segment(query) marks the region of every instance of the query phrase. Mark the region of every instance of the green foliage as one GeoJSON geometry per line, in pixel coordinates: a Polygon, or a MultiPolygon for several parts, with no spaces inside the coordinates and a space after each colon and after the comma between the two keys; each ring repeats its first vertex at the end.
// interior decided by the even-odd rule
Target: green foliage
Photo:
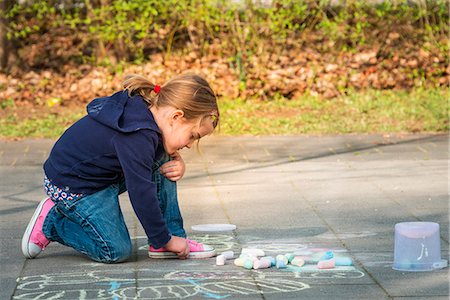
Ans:
{"type": "Polygon", "coordinates": [[[268,52],[283,51],[288,41],[301,41],[301,35],[316,30],[321,32],[340,49],[351,50],[366,43],[369,36],[373,34],[380,34],[376,27],[383,23],[385,32],[397,31],[401,34],[410,34],[401,30],[407,26],[411,26],[417,29],[413,34],[421,36],[435,46],[445,49],[448,45],[437,36],[448,36],[449,4],[447,0],[399,1],[384,1],[374,4],[359,0],[343,1],[344,5],[331,4],[331,0],[316,1],[318,0],[274,0],[270,6],[257,1],[200,0],[126,0],[76,1],[36,0],[31,2],[25,1],[16,4],[5,14],[9,23],[8,36],[19,47],[26,45],[42,35],[75,37],[81,41],[75,45],[79,50],[70,52],[73,60],[79,62],[104,61],[105,58],[116,61],[144,62],[153,51],[164,51],[167,57],[175,49],[206,50],[211,42],[220,40],[222,54],[231,57],[235,60],[237,73],[242,71],[237,63],[237,55],[241,56],[244,68],[250,56],[268,52]]]}
{"type": "Polygon", "coordinates": [[[3,109],[5,109],[10,108],[15,106],[15,103],[13,99],[11,98],[7,98],[2,100],[1,100],[0,104],[0,108],[3,109]]]}

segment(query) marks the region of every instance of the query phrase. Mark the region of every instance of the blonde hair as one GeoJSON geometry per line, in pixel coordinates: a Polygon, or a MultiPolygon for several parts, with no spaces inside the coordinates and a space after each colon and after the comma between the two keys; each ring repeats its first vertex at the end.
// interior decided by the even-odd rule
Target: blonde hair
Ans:
{"type": "Polygon", "coordinates": [[[149,108],[153,106],[158,107],[171,106],[184,111],[184,117],[189,120],[200,119],[200,123],[208,118],[212,119],[214,129],[219,121],[219,112],[216,95],[206,80],[198,75],[194,74],[183,74],[173,78],[160,87],[159,93],[154,91],[156,85],[150,82],[146,77],[139,75],[128,75],[122,83],[123,88],[128,91],[130,96],[139,95],[149,104],[149,108]]]}

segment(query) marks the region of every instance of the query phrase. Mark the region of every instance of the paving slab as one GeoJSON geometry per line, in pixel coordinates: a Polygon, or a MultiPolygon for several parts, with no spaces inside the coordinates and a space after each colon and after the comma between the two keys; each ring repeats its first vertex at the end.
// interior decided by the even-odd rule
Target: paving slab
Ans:
{"type": "Polygon", "coordinates": [[[441,257],[449,260],[448,136],[443,134],[418,134],[414,135],[358,135],[318,136],[208,137],[200,142],[200,151],[182,151],[187,167],[185,177],[178,183],[180,204],[188,234],[191,238],[214,246],[218,252],[232,250],[238,255],[243,247],[260,248],[270,255],[289,253],[318,255],[332,249],[336,255],[350,257],[355,262],[352,266],[319,271],[314,265],[300,268],[249,270],[235,266],[230,260],[225,266],[215,266],[215,259],[191,260],[157,260],[147,258],[147,239],[132,210],[127,194],[121,196],[121,204],[134,247],[133,255],[128,261],[118,264],[102,264],[91,261],[74,250],[52,242],[38,258],[30,260],[23,259],[20,250],[21,236],[37,204],[44,195],[42,185],[42,165],[55,141],[50,139],[27,139],[19,141],[0,141],[0,232],[1,268],[0,299],[300,299],[449,299],[449,268],[429,272],[402,272],[393,270],[394,225],[403,221],[432,221],[441,224],[441,257]],[[217,233],[193,232],[190,226],[204,223],[231,223],[237,225],[236,231],[217,233]]]}

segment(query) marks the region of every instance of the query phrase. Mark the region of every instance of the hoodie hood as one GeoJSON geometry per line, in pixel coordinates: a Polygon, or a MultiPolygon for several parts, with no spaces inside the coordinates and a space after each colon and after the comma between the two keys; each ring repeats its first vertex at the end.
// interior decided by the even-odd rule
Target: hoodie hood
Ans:
{"type": "Polygon", "coordinates": [[[146,103],[141,96],[129,96],[128,91],[125,90],[106,97],[97,98],[88,104],[87,109],[88,116],[100,123],[121,132],[132,132],[144,129],[148,129],[160,133],[160,131],[146,103]]]}

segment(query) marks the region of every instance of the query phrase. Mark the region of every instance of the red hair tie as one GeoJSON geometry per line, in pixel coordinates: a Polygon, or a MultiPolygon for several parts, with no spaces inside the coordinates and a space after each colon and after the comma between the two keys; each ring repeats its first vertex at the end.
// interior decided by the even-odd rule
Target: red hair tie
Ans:
{"type": "Polygon", "coordinates": [[[157,94],[160,92],[161,88],[159,85],[155,85],[153,91],[157,94]]]}

